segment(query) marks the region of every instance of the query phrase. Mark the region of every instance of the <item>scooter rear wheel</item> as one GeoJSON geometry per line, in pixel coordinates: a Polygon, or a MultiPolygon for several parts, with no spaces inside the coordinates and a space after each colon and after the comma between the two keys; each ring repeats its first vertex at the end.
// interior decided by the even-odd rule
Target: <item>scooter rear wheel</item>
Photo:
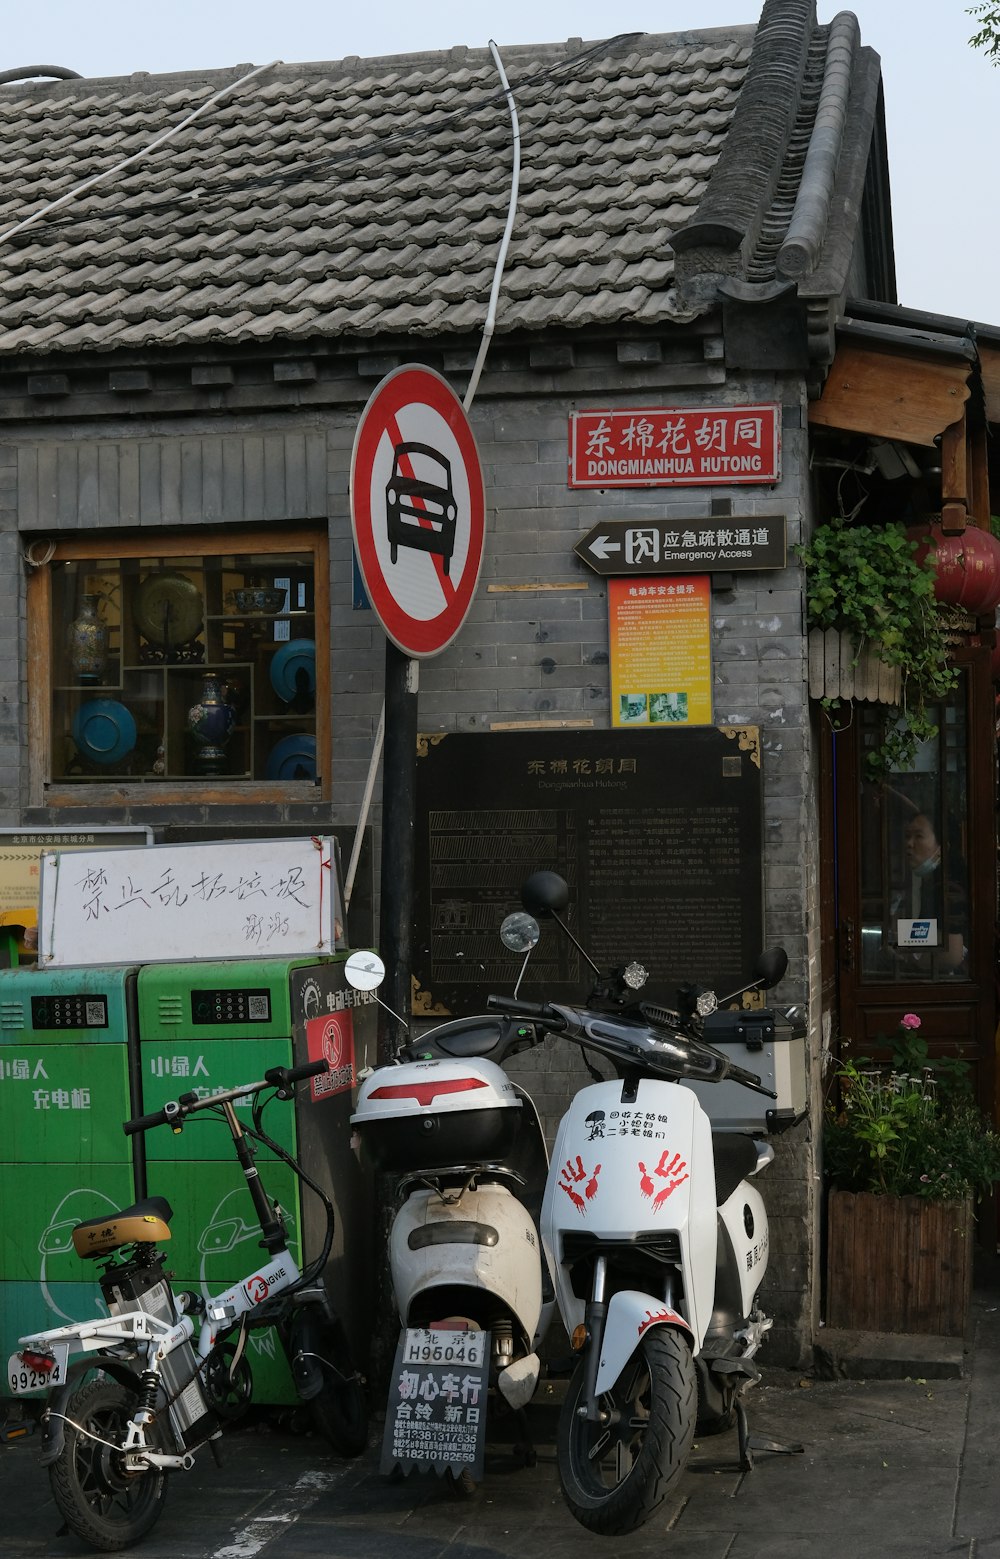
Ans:
{"type": "Polygon", "coordinates": [[[662,1327],[645,1334],[615,1385],[599,1399],[608,1419],[600,1424],[578,1416],[585,1381],[582,1361],[574,1373],[560,1417],[557,1442],[559,1476],[564,1496],[574,1518],[591,1531],[607,1536],[627,1534],[642,1525],[665,1500],[683,1470],[693,1445],[698,1393],[690,1344],[676,1331],[662,1327]]]}
{"type": "Polygon", "coordinates": [[[162,1511],[167,1477],[161,1468],[134,1474],[126,1473],[122,1454],[114,1448],[123,1441],[126,1426],[135,1408],[136,1398],[120,1385],[104,1380],[93,1380],[68,1399],[63,1452],[49,1470],[53,1498],[69,1528],[89,1546],[108,1553],[132,1546],[152,1528],[162,1511]]]}

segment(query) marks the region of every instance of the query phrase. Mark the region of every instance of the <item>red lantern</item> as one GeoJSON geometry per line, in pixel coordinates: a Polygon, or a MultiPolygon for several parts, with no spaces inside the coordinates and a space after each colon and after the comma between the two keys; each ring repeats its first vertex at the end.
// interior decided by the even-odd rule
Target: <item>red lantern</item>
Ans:
{"type": "Polygon", "coordinates": [[[958,536],[943,536],[939,521],[910,529],[907,535],[919,544],[915,557],[921,563],[931,551],[935,564],[935,596],[940,602],[956,606],[975,616],[989,614],[1000,604],[1000,542],[989,531],[970,525],[958,536]]]}

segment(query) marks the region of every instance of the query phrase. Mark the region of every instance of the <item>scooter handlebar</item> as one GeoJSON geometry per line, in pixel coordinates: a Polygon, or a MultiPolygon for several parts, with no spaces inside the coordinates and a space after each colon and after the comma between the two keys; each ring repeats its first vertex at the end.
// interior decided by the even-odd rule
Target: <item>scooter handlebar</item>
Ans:
{"type": "Polygon", "coordinates": [[[324,1058],[289,1068],[280,1065],[268,1069],[263,1079],[258,1082],[204,1097],[194,1092],[183,1095],[176,1101],[169,1101],[161,1110],[122,1122],[125,1136],[131,1136],[170,1123],[177,1129],[185,1116],[200,1109],[216,1107],[225,1101],[248,1097],[267,1088],[275,1088],[277,1098],[289,1099],[294,1095],[294,1083],[329,1071],[329,1062],[324,1058]]]}
{"type": "Polygon", "coordinates": [[[492,994],[487,996],[486,1003],[487,1009],[546,1023],[554,1027],[563,1027],[565,1022],[555,1008],[545,1003],[537,1003],[517,998],[510,998],[492,994]]]}
{"type": "MultiPolygon", "coordinates": [[[[619,1020],[622,1031],[616,1034],[609,1032],[610,1025],[595,1014],[589,1014],[580,1009],[567,1009],[563,1012],[553,1005],[494,995],[489,995],[486,1004],[490,1009],[522,1017],[540,1024],[552,1031],[563,1032],[586,1047],[602,1051],[620,1064],[638,1063],[653,1072],[676,1076],[698,1076],[697,1070],[677,1065],[677,1055],[669,1066],[664,1065],[664,1058],[651,1051],[641,1049],[638,1035],[644,1024],[632,1030],[628,1020],[619,1020]],[[574,1023],[594,1016],[595,1026],[589,1024],[579,1033],[574,1032],[574,1023]]],[[[718,1068],[713,1081],[732,1080],[770,1098],[777,1098],[776,1094],[765,1086],[759,1076],[738,1066],[713,1047],[686,1035],[674,1033],[674,1045],[682,1044],[690,1054],[710,1056],[718,1068]]]]}

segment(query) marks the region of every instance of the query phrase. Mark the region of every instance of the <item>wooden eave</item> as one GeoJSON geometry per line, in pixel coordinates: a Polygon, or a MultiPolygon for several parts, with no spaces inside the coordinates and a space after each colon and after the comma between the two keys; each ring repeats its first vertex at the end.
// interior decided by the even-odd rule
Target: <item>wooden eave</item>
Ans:
{"type": "Polygon", "coordinates": [[[986,422],[992,424],[1000,423],[1000,345],[990,345],[980,337],[977,343],[980,374],[982,384],[986,422]]]}
{"type": "MultiPolygon", "coordinates": [[[[933,446],[946,429],[962,419],[970,393],[969,380],[974,367],[965,352],[951,354],[937,350],[904,350],[881,341],[844,340],[839,345],[820,397],[809,406],[809,424],[814,427],[826,427],[919,445],[933,446]]],[[[1000,409],[1000,349],[993,354],[993,392],[996,406],[1000,409]]]]}

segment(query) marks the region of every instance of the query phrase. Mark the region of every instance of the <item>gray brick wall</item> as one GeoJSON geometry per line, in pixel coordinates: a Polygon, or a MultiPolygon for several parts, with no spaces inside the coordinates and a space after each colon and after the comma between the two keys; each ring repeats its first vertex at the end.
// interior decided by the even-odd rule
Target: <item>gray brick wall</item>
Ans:
{"type": "MultiPolygon", "coordinates": [[[[592,374],[573,373],[574,396],[559,390],[560,376],[497,367],[470,414],[486,474],[487,544],[478,597],[456,642],[420,668],[420,726],[427,731],[485,731],[508,722],[582,721],[601,729],[611,725],[606,584],[574,555],[573,546],[597,520],[695,517],[714,498],[729,501],[736,517],[785,512],[790,555],[785,570],[733,575],[733,589],[712,595],[714,721],[760,726],[764,805],[766,937],[787,946],[791,968],[777,999],[816,1001],[818,926],[816,863],[807,844],[817,837],[813,740],[806,697],[800,572],[791,548],[808,519],[806,406],[802,386],[763,375],[726,378],[720,363],[709,382],[696,363],[687,378],[674,360],[658,385],[655,367],[606,373],[596,355],[592,374]],[[569,411],[589,406],[783,402],[782,478],[775,490],[724,486],[700,490],[573,491],[566,484],[569,411]]],[[[329,533],[333,805],[325,812],[335,824],[352,826],[359,814],[382,697],[385,639],[371,611],[354,608],[348,482],[355,428],[371,384],[345,363],[339,378],[313,387],[311,407],[229,415],[107,419],[96,424],[9,427],[0,452],[0,599],[10,604],[0,620],[0,823],[17,823],[26,801],[22,530],[51,534],[103,524],[167,524],[174,511],[141,482],[138,454],[128,513],[117,515],[40,481],[39,473],[100,470],[86,441],[156,450],[156,471],[172,470],[176,440],[199,445],[196,463],[216,520],[303,518],[322,511],[324,490],[329,533]],[[225,485],[240,438],[261,450],[260,483],[246,482],[253,460],[225,485]],[[233,513],[237,488],[243,494],[244,514],[233,513]]],[[[808,1125],[776,1141],[777,1159],[761,1189],[775,1212],[766,1300],[776,1316],[775,1361],[798,1364],[806,1360],[817,1297],[815,1146],[808,1125]]],[[[577,1059],[553,1045],[519,1062],[515,1073],[535,1095],[550,1138],[568,1095],[588,1077],[577,1059]]],[[[211,522],[187,506],[175,518],[199,526],[211,522]]],[[[380,788],[376,786],[371,822],[378,825],[380,788]]],[[[119,491],[109,477],[102,502],[119,491]]],[[[223,809],[228,822],[241,815],[235,807],[223,809]]],[[[223,813],[204,808],[206,823],[223,813]]]]}

